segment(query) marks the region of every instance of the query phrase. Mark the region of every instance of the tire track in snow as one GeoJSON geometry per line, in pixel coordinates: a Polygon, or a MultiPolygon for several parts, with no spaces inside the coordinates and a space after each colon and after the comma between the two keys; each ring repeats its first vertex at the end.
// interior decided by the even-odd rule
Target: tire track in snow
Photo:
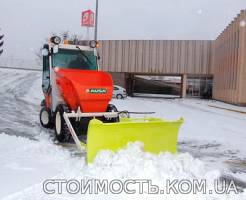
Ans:
{"type": "Polygon", "coordinates": [[[0,133],[3,132],[7,134],[27,137],[32,138],[40,132],[34,130],[40,130],[40,126],[38,124],[38,111],[39,107],[33,104],[30,98],[28,102],[25,98],[24,100],[26,94],[28,93],[30,89],[36,82],[36,80],[40,78],[40,72],[26,72],[15,70],[5,70],[1,69],[0,79],[3,83],[0,87],[0,111],[1,109],[0,116],[0,133]]]}

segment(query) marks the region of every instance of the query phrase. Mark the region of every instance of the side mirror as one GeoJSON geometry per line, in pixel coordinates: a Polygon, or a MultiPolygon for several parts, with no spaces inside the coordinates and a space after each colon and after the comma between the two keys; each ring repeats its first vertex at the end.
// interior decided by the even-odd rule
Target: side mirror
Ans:
{"type": "Polygon", "coordinates": [[[42,56],[48,56],[49,54],[49,53],[48,49],[44,48],[43,48],[41,52],[42,54],[42,56]]]}
{"type": "Polygon", "coordinates": [[[60,46],[56,45],[53,47],[53,52],[54,54],[58,53],[59,49],[59,47],[60,46]]]}
{"type": "Polygon", "coordinates": [[[97,59],[100,60],[101,58],[102,57],[98,54],[100,53],[97,53],[97,59]]]}

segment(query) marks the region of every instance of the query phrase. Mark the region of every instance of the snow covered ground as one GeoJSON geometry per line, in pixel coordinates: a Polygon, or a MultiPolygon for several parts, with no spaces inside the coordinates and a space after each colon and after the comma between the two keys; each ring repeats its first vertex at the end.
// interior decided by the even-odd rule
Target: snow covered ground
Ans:
{"type": "Polygon", "coordinates": [[[155,195],[140,194],[130,195],[123,194],[115,195],[111,194],[89,195],[73,195],[69,194],[57,195],[48,195],[43,192],[43,182],[48,179],[56,178],[65,179],[107,179],[112,180],[149,179],[159,186],[163,185],[163,181],[170,179],[206,180],[208,188],[212,189],[213,181],[221,177],[235,178],[242,187],[246,180],[246,114],[212,107],[213,106],[235,110],[246,111],[245,109],[214,101],[207,101],[187,99],[183,100],[179,99],[173,100],[158,99],[130,98],[123,100],[112,100],[119,110],[140,111],[156,111],[156,116],[172,120],[184,117],[185,121],[180,131],[179,140],[179,154],[175,155],[165,153],[158,156],[144,153],[140,144],[131,144],[126,148],[115,154],[105,151],[99,154],[94,164],[88,166],[85,161],[84,154],[77,154],[74,145],[60,145],[54,143],[53,132],[41,128],[38,117],[40,101],[42,97],[41,88],[41,73],[37,72],[18,70],[0,69],[0,153],[0,199],[98,199],[168,199],[204,199],[246,199],[245,192],[237,195],[231,194],[224,194],[220,195],[212,194],[165,195],[167,194],[155,195]]]}

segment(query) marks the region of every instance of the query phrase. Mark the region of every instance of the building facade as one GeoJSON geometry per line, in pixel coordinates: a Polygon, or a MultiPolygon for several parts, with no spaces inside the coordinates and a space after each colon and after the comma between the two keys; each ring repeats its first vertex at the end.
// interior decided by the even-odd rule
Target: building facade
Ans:
{"type": "Polygon", "coordinates": [[[112,73],[115,83],[126,87],[129,93],[131,93],[133,79],[135,75],[181,76],[182,84],[180,92],[182,97],[186,97],[188,83],[192,79],[204,80],[213,79],[213,98],[219,100],[235,104],[246,105],[246,10],[241,12],[219,36],[216,40],[212,41],[204,40],[149,40],[105,40],[101,41],[102,47],[99,49],[101,69],[112,73]]]}

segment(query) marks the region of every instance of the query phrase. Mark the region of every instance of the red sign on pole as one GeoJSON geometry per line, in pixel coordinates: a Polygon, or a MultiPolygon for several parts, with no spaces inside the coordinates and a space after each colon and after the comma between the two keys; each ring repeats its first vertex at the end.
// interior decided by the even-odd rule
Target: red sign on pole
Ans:
{"type": "Polygon", "coordinates": [[[94,13],[92,10],[87,10],[82,12],[81,26],[94,27],[95,20],[94,13]]]}

